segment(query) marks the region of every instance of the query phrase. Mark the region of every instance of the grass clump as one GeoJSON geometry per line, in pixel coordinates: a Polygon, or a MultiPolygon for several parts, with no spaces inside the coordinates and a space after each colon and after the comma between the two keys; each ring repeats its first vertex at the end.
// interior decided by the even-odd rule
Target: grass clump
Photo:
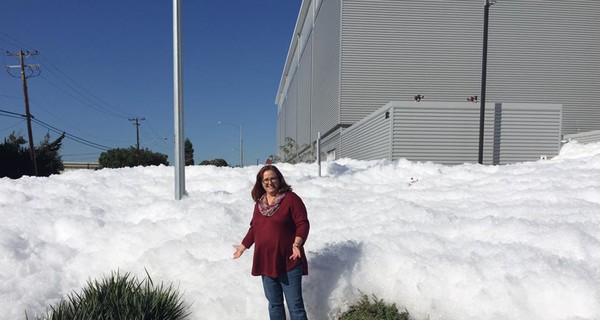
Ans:
{"type": "Polygon", "coordinates": [[[101,280],[88,281],[87,285],[80,293],[74,292],[54,306],[51,306],[46,316],[36,320],[82,320],[92,319],[97,320],[120,319],[127,320],[131,319],[150,320],[179,320],[186,319],[190,314],[189,305],[185,304],[178,292],[172,285],[166,286],[162,284],[155,286],[150,276],[146,271],[147,277],[141,281],[128,273],[121,275],[117,272],[112,272],[110,277],[106,277],[101,280]]]}
{"type": "Polygon", "coordinates": [[[368,296],[361,292],[361,299],[353,305],[351,305],[349,310],[345,312],[340,316],[339,320],[409,320],[409,314],[407,310],[399,312],[395,303],[390,304],[386,303],[381,299],[379,299],[373,294],[370,300],[368,296]]]}

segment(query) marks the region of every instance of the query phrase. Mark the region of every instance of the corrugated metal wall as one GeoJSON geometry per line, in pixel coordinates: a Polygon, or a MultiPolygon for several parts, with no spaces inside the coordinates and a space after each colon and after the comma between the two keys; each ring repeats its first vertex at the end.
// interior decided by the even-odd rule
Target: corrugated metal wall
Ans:
{"type": "Polygon", "coordinates": [[[600,2],[595,0],[545,1],[524,0],[520,1],[500,1],[491,8],[488,77],[488,89],[490,101],[516,102],[554,103],[563,104],[563,134],[600,129],[600,2]]]}
{"type": "Polygon", "coordinates": [[[293,138],[297,141],[299,146],[307,145],[311,143],[311,104],[312,60],[312,41],[309,39],[305,48],[303,49],[297,74],[299,80],[298,83],[298,107],[297,130],[298,136],[293,138]]]}
{"type": "Polygon", "coordinates": [[[393,108],[385,106],[378,110],[355,124],[348,129],[342,130],[340,158],[350,158],[360,160],[385,159],[391,159],[392,134],[393,116],[393,108]]]}
{"type": "MultiPolygon", "coordinates": [[[[417,93],[425,96],[424,101],[464,101],[468,97],[480,94],[483,0],[401,0],[342,0],[341,85],[341,124],[352,124],[391,100],[410,101],[417,93]]],[[[600,129],[600,13],[600,3],[595,0],[550,1],[530,0],[501,0],[490,8],[487,89],[487,100],[520,103],[554,103],[564,105],[563,133],[600,129]]]]}
{"type": "Polygon", "coordinates": [[[280,146],[284,145],[285,141],[285,133],[286,111],[285,113],[286,108],[284,107],[282,108],[281,108],[278,114],[277,132],[276,143],[277,148],[275,153],[278,154],[280,153],[279,146],[280,146]]]}
{"type": "MultiPolygon", "coordinates": [[[[386,106],[394,109],[392,160],[405,158],[413,161],[430,161],[447,164],[461,164],[467,162],[477,162],[478,156],[479,120],[479,105],[464,103],[414,102],[392,102],[386,106]]],[[[491,148],[484,148],[484,162],[488,163],[491,158],[491,148]]],[[[487,147],[492,140],[488,135],[484,141],[487,147]]],[[[490,118],[492,109],[488,108],[485,118],[490,118]]],[[[486,124],[486,128],[491,128],[492,122],[488,120],[486,124]]]]}
{"type": "MultiPolygon", "coordinates": [[[[393,109],[392,159],[406,158],[412,161],[430,161],[447,164],[477,163],[479,132],[479,109],[477,105],[468,103],[414,102],[391,102],[384,107],[393,109]]],[[[510,104],[488,103],[486,109],[484,144],[484,164],[506,164],[525,161],[539,160],[542,155],[550,157],[557,155],[560,148],[561,112],[562,106],[557,105],[510,104]]],[[[343,148],[350,147],[345,144],[347,140],[342,136],[343,148]]],[[[381,129],[371,128],[363,130],[376,131],[381,129]]]]}
{"type": "Polygon", "coordinates": [[[298,112],[297,113],[298,101],[298,82],[297,71],[296,74],[292,79],[292,81],[288,90],[287,97],[285,103],[286,122],[285,127],[285,137],[291,137],[295,140],[297,136],[298,112]]]}
{"type": "Polygon", "coordinates": [[[342,129],[338,128],[325,137],[322,137],[321,142],[321,153],[326,154],[335,151],[336,159],[338,158],[341,150],[341,133],[342,129]]]}
{"type": "Polygon", "coordinates": [[[342,23],[341,119],[343,124],[352,124],[391,101],[412,101],[414,96],[420,94],[425,96],[425,101],[466,101],[466,98],[478,94],[480,86],[482,21],[482,0],[473,1],[373,0],[343,0],[342,23]]]}
{"type": "Polygon", "coordinates": [[[582,133],[566,135],[564,137],[565,141],[574,140],[580,143],[589,143],[600,142],[600,130],[594,130],[596,131],[591,131],[582,133]]]}
{"type": "Polygon", "coordinates": [[[340,63],[339,47],[340,41],[340,0],[327,0],[325,1],[317,1],[317,5],[310,3],[310,7],[298,39],[300,44],[290,52],[294,54],[291,64],[298,64],[290,67],[288,76],[284,78],[288,83],[284,86],[286,89],[279,113],[278,122],[285,121],[284,125],[278,124],[278,128],[282,127],[286,130],[278,130],[277,135],[278,147],[284,144],[286,137],[291,137],[301,146],[316,141],[318,131],[324,135],[331,132],[339,123],[339,89],[340,81],[339,77],[340,63]],[[318,10],[313,29],[312,24],[313,15],[311,10],[318,10]],[[282,118],[281,113],[287,115],[282,118]]]}
{"type": "Polygon", "coordinates": [[[500,122],[500,128],[488,134],[494,137],[494,153],[499,160],[499,164],[515,163],[518,162],[539,160],[541,156],[553,157],[557,155],[560,149],[561,125],[561,119],[562,105],[541,105],[506,103],[501,104],[497,103],[494,107],[494,113],[497,117],[496,122],[500,122]],[[500,149],[496,150],[498,146],[500,149]]]}
{"type": "MultiPolygon", "coordinates": [[[[278,127],[279,132],[296,138],[301,145],[306,139],[306,128],[310,127],[310,141],[315,141],[317,132],[335,134],[343,127],[354,124],[389,101],[411,101],[416,94],[425,95],[423,102],[448,101],[464,102],[468,97],[480,95],[483,0],[322,0],[313,30],[304,23],[299,41],[306,44],[302,57],[295,51],[291,64],[300,62],[299,69],[291,68],[283,108],[285,123],[278,127]],[[307,124],[306,103],[310,106],[310,119],[307,124]],[[310,77],[310,87],[304,86],[310,77]]],[[[501,0],[490,8],[488,62],[487,101],[502,101],[506,110],[501,114],[504,125],[512,121],[509,103],[563,104],[562,134],[600,129],[600,18],[599,0],[501,0]]],[[[494,133],[506,133],[495,115],[496,109],[492,107],[486,113],[484,163],[500,163],[505,150],[500,150],[498,138],[494,141],[494,133]]],[[[475,111],[476,125],[464,124],[463,120],[434,115],[442,127],[454,125],[462,128],[465,136],[478,136],[478,104],[469,104],[475,111]]],[[[412,147],[410,138],[406,138],[405,145],[394,145],[393,157],[412,147]]],[[[476,158],[457,153],[457,162],[475,162],[476,158]]],[[[514,138],[514,151],[522,144],[527,148],[527,141],[514,138]]],[[[476,143],[467,147],[466,153],[478,149],[476,143]]],[[[540,114],[535,112],[526,121],[533,120],[540,114]]],[[[436,155],[432,154],[425,160],[435,160],[436,155]]],[[[503,148],[510,146],[506,136],[503,148]]],[[[285,137],[278,137],[278,142],[283,143],[285,137]]],[[[334,141],[339,138],[322,137],[334,141]]]]}
{"type": "Polygon", "coordinates": [[[311,121],[312,127],[311,140],[315,141],[319,131],[324,135],[339,124],[339,90],[340,80],[339,76],[340,60],[339,50],[340,38],[340,31],[339,27],[340,19],[340,0],[324,0],[321,5],[318,12],[313,31],[313,74],[311,108],[311,121]]]}

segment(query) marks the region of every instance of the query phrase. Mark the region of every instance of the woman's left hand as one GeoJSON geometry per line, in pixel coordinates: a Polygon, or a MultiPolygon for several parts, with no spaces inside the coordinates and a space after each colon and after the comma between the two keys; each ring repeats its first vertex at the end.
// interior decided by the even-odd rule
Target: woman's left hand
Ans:
{"type": "Polygon", "coordinates": [[[295,260],[301,258],[301,254],[300,249],[298,246],[293,246],[292,249],[292,255],[288,258],[295,260]]]}

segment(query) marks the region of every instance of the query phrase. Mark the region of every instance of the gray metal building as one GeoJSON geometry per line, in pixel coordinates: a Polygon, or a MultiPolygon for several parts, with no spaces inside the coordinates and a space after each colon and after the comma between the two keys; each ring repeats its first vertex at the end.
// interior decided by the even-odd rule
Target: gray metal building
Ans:
{"type": "MultiPolygon", "coordinates": [[[[403,158],[413,161],[431,161],[446,164],[476,163],[478,156],[479,108],[471,103],[465,102],[452,103],[434,102],[391,102],[342,131],[340,147],[340,157],[360,160],[383,159],[395,160],[403,158]]],[[[484,164],[498,165],[549,158],[558,155],[561,143],[561,127],[562,105],[544,104],[486,103],[485,124],[489,129],[484,141],[484,164]]]]}
{"type": "MultiPolygon", "coordinates": [[[[468,97],[480,95],[483,12],[484,0],[303,0],[276,98],[278,109],[277,146],[283,145],[285,137],[291,137],[300,145],[313,143],[320,131],[322,136],[322,149],[331,158],[341,158],[344,130],[392,101],[412,101],[415,95],[424,95],[423,102],[465,102],[468,97]]],[[[597,0],[499,0],[490,8],[487,83],[487,100],[505,104],[531,104],[562,105],[561,135],[573,134],[600,129],[600,18],[600,6],[597,0]]],[[[525,119],[520,125],[536,128],[536,116],[525,119]]],[[[493,127],[486,126],[485,136],[493,135],[493,127]]],[[[380,154],[374,153],[366,158],[379,158],[380,154]]],[[[529,138],[522,136],[524,146],[529,138]]],[[[512,143],[520,143],[518,136],[512,143]]]]}

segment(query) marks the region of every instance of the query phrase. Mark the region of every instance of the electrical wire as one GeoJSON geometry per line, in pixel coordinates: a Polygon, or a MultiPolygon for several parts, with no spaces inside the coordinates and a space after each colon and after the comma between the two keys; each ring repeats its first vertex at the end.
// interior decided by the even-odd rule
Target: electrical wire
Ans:
{"type": "Polygon", "coordinates": [[[131,117],[129,114],[125,113],[105,102],[84,88],[79,85],[53,64],[46,58],[44,56],[45,63],[54,68],[64,77],[75,85],[72,85],[60,76],[49,68],[44,69],[56,77],[59,81],[70,89],[80,97],[77,97],[59,86],[46,77],[42,76],[43,79],[78,101],[83,103],[86,105],[103,113],[119,118],[127,119],[131,117]],[[96,99],[100,104],[93,100],[92,98],[96,99]],[[84,95],[82,92],[86,93],[88,96],[84,95]],[[81,99],[87,100],[85,102],[81,99]]]}
{"type": "MultiPolygon", "coordinates": [[[[49,79],[41,75],[41,77],[46,81],[69,96],[89,107],[114,117],[127,119],[132,116],[107,103],[80,85],[65,73],[58,68],[45,54],[39,54],[49,68],[44,69],[65,85],[79,96],[77,97],[66,90],[60,87],[49,79]],[[82,100],[83,99],[87,100],[87,102],[82,100]]],[[[4,32],[0,31],[0,41],[2,41],[16,47],[28,47],[14,38],[4,32]]],[[[13,75],[9,73],[9,75],[19,78],[13,75]]]]}
{"type": "Polygon", "coordinates": [[[16,99],[21,99],[21,97],[14,96],[2,94],[0,94],[1,97],[4,97],[16,99]]]}
{"type": "Polygon", "coordinates": [[[8,131],[9,130],[13,128],[23,124],[24,121],[25,123],[25,119],[21,119],[21,120],[14,124],[0,130],[0,132],[8,131]]]}
{"type": "Polygon", "coordinates": [[[21,117],[26,117],[26,115],[21,114],[17,113],[4,110],[0,110],[0,112],[3,116],[5,113],[8,117],[8,115],[12,115],[14,117],[18,116],[21,117]]]}
{"type": "MultiPolygon", "coordinates": [[[[68,133],[53,126],[33,117],[32,116],[31,120],[36,123],[45,128],[58,134],[65,134],[65,137],[77,142],[88,146],[94,148],[99,149],[105,151],[113,149],[110,147],[95,143],[77,136],[68,133]]],[[[23,119],[25,115],[3,110],[0,110],[0,115],[8,117],[23,119]]]]}
{"type": "MultiPolygon", "coordinates": [[[[13,38],[7,34],[1,31],[0,32],[0,41],[2,41],[12,46],[17,47],[28,47],[24,45],[17,40],[13,38]],[[6,39],[7,37],[8,39],[8,40],[6,39]],[[5,39],[2,38],[4,37],[5,39]]],[[[8,51],[7,49],[6,51],[8,51]]]]}
{"type": "Polygon", "coordinates": [[[35,105],[36,109],[40,109],[45,112],[51,117],[55,120],[59,122],[67,127],[67,129],[74,130],[96,140],[104,140],[105,142],[112,143],[123,143],[123,141],[118,141],[110,139],[103,138],[82,130],[73,126],[61,118],[56,116],[50,111],[42,105],[36,100],[34,100],[32,105],[35,105]]]}
{"type": "Polygon", "coordinates": [[[60,90],[74,99],[84,104],[85,105],[97,110],[103,113],[110,115],[114,117],[124,119],[122,118],[127,119],[127,117],[117,113],[90,103],[83,100],[70,93],[54,83],[42,75],[41,78],[43,79],[56,88],[60,90]]]}
{"type": "Polygon", "coordinates": [[[149,132],[145,130],[143,126],[141,126],[140,129],[144,134],[151,136],[145,141],[150,141],[156,146],[160,148],[170,148],[171,146],[165,141],[166,139],[165,137],[161,137],[159,136],[154,132],[149,133],[149,132]]]}
{"type": "Polygon", "coordinates": [[[88,140],[79,137],[68,133],[55,127],[44,122],[38,119],[32,118],[32,121],[45,128],[58,134],[65,134],[65,137],[77,142],[88,146],[94,148],[99,149],[105,151],[107,151],[113,148],[92,142],[88,140]]]}
{"type": "MultiPolygon", "coordinates": [[[[115,107],[107,103],[89,91],[84,88],[62,71],[43,54],[41,57],[46,65],[50,67],[45,69],[50,74],[67,87],[78,95],[77,96],[69,92],[43,75],[40,77],[53,86],[79,102],[98,111],[117,118],[126,119],[132,118],[131,116],[115,107]]],[[[32,121],[41,126],[49,130],[59,134],[65,134],[65,138],[69,139],[87,146],[105,151],[109,150],[114,148],[93,142],[69,133],[40,120],[32,117],[32,121]]],[[[4,32],[0,31],[0,41],[15,47],[25,48],[29,47],[4,32]]],[[[3,110],[0,110],[0,116],[22,119],[26,116],[20,114],[3,110]]],[[[14,97],[6,95],[1,95],[7,97],[14,98],[14,97]]]]}

